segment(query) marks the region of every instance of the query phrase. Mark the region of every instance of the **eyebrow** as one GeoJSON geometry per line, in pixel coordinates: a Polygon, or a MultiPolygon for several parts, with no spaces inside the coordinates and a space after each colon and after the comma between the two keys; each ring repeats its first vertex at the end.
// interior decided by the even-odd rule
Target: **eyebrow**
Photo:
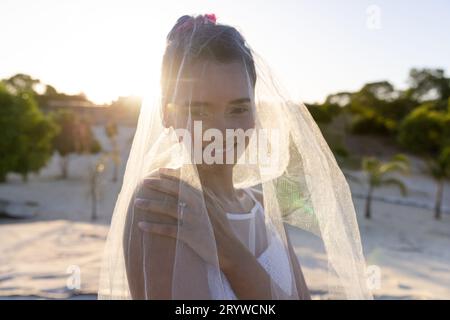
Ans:
{"type": "Polygon", "coordinates": [[[229,102],[229,104],[234,104],[249,103],[251,101],[250,98],[239,98],[241,99],[236,99],[229,102]]]}
{"type": "MultiPolygon", "coordinates": [[[[185,106],[189,107],[190,106],[196,106],[207,107],[211,105],[211,104],[207,102],[197,101],[190,101],[192,102],[186,101],[185,104],[185,106]]],[[[227,103],[230,105],[240,104],[243,103],[247,103],[251,102],[250,98],[246,98],[248,97],[244,98],[241,98],[232,100],[227,103]]]]}

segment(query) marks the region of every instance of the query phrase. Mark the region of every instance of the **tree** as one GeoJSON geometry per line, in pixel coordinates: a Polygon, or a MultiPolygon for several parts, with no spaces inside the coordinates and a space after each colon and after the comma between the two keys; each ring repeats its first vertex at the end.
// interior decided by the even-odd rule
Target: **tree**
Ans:
{"type": "Polygon", "coordinates": [[[11,171],[17,161],[18,155],[17,148],[19,139],[19,135],[15,123],[16,119],[15,115],[16,109],[15,107],[16,101],[15,97],[11,93],[7,91],[3,83],[0,83],[0,181],[5,182],[7,173],[11,171]]]}
{"type": "Polygon", "coordinates": [[[365,218],[371,219],[371,205],[374,189],[382,186],[391,185],[397,186],[400,190],[403,196],[407,194],[407,189],[404,183],[397,178],[391,176],[392,173],[399,172],[405,174],[409,172],[409,160],[403,155],[395,155],[389,162],[383,162],[373,157],[364,157],[362,161],[362,168],[367,175],[368,191],[366,197],[365,218]]]}
{"type": "Polygon", "coordinates": [[[435,161],[427,160],[427,164],[428,170],[431,175],[435,180],[437,185],[435,201],[434,209],[435,213],[435,219],[440,220],[442,216],[442,203],[444,188],[444,180],[450,178],[450,147],[445,147],[441,152],[435,161]]]}
{"type": "Polygon", "coordinates": [[[426,164],[426,172],[432,176],[435,181],[437,186],[435,200],[435,218],[440,220],[441,216],[442,197],[444,181],[450,177],[449,170],[450,163],[449,158],[450,136],[450,112],[435,111],[431,109],[429,104],[424,104],[405,118],[401,125],[398,137],[398,142],[408,150],[416,154],[424,159],[426,164]]]}
{"type": "Polygon", "coordinates": [[[409,82],[410,87],[407,91],[407,95],[416,101],[420,103],[431,100],[440,100],[447,101],[450,97],[450,78],[445,77],[445,71],[441,69],[411,69],[408,82],[409,82]]]}
{"type": "Polygon", "coordinates": [[[325,102],[321,104],[305,104],[314,120],[319,124],[329,124],[333,119],[341,113],[342,109],[348,105],[350,101],[351,93],[345,92],[341,92],[327,96],[325,102]]]}
{"type": "Polygon", "coordinates": [[[334,117],[338,115],[340,112],[341,107],[339,105],[326,102],[322,104],[307,104],[305,105],[313,118],[318,124],[328,124],[332,121],[334,117]]]}
{"type": "Polygon", "coordinates": [[[114,165],[113,168],[113,177],[111,181],[116,182],[118,178],[118,170],[120,163],[120,152],[117,139],[118,131],[118,127],[116,122],[110,122],[105,126],[105,130],[106,134],[110,140],[112,147],[112,149],[110,155],[112,159],[114,165]]]}
{"type": "Polygon", "coordinates": [[[20,89],[9,91],[4,83],[0,83],[0,149],[2,153],[0,161],[0,180],[5,181],[7,172],[15,172],[21,175],[25,182],[30,172],[37,172],[46,164],[52,153],[52,146],[51,142],[57,131],[56,127],[50,119],[44,116],[38,108],[34,98],[33,93],[26,91],[26,89],[20,89]]]}
{"type": "Polygon", "coordinates": [[[350,103],[348,108],[354,116],[352,123],[352,132],[360,134],[373,134],[388,135],[396,130],[397,120],[389,114],[394,102],[399,94],[394,88],[393,85],[386,81],[370,83],[365,85],[357,92],[352,94],[350,103]]]}
{"type": "Polygon", "coordinates": [[[68,171],[70,155],[75,153],[79,154],[86,153],[97,153],[102,149],[99,143],[95,138],[91,129],[90,124],[87,120],[80,117],[72,111],[66,110],[61,110],[52,114],[52,117],[59,127],[59,132],[53,141],[54,147],[61,157],[61,177],[64,179],[68,177],[68,171]]]}
{"type": "Polygon", "coordinates": [[[3,80],[5,85],[8,90],[14,94],[16,94],[20,92],[27,92],[31,94],[36,94],[36,86],[40,84],[40,80],[32,78],[30,75],[22,74],[17,74],[7,79],[3,80]]]}
{"type": "Polygon", "coordinates": [[[98,202],[100,197],[101,189],[100,191],[101,183],[100,184],[101,175],[105,169],[105,165],[106,155],[101,155],[90,168],[89,177],[89,188],[91,199],[91,221],[96,221],[98,218],[98,202]]]}

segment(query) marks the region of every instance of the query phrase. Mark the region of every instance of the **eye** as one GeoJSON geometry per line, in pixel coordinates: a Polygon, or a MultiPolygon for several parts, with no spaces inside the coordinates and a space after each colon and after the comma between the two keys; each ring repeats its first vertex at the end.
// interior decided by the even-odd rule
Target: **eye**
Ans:
{"type": "Polygon", "coordinates": [[[190,111],[192,116],[195,117],[206,117],[208,114],[204,108],[200,107],[192,107],[190,111]]]}
{"type": "Polygon", "coordinates": [[[232,114],[237,115],[246,113],[249,109],[249,106],[243,105],[237,105],[239,106],[234,106],[230,108],[229,113],[232,114]]]}

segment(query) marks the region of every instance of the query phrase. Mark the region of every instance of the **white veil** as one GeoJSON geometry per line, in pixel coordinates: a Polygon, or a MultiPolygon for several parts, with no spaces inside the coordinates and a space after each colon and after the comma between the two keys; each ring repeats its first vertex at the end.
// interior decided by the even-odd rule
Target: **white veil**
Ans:
{"type": "MultiPolygon", "coordinates": [[[[288,253],[289,242],[284,223],[300,228],[306,233],[311,233],[322,242],[328,277],[322,281],[328,297],[342,299],[366,299],[372,297],[366,286],[365,265],[354,207],[348,185],[319,129],[304,104],[291,103],[280,90],[268,68],[234,28],[216,23],[213,14],[194,17],[182,16],[168,35],[166,52],[163,59],[161,95],[143,102],[120,193],[117,200],[105,249],[99,285],[99,299],[151,299],[164,290],[171,299],[225,299],[229,297],[221,257],[221,244],[217,243],[218,234],[224,230],[234,230],[237,238],[246,239],[251,229],[251,238],[264,239],[267,247],[278,238],[277,256],[285,249],[288,253]],[[197,98],[202,89],[195,85],[199,69],[208,72],[210,64],[221,63],[225,67],[231,63],[238,63],[245,74],[245,89],[251,97],[249,104],[254,121],[254,131],[245,138],[245,149],[240,151],[238,142],[232,145],[238,159],[233,156],[233,186],[240,190],[253,190],[261,200],[265,228],[237,229],[231,221],[218,217],[221,205],[200,177],[195,142],[196,134],[193,128],[195,117],[223,117],[219,112],[204,115],[203,111],[193,114],[194,99],[190,99],[186,105],[181,105],[179,98],[196,90],[197,98]],[[177,185],[177,194],[155,199],[154,193],[149,194],[145,184],[161,177],[161,172],[166,179],[177,185]],[[171,238],[145,232],[139,227],[141,222],[170,224],[176,228],[176,234],[171,238]],[[156,211],[152,214],[142,209],[142,199],[170,206],[175,199],[176,217],[164,217],[156,211]],[[171,288],[159,288],[164,284],[169,284],[171,288]],[[230,229],[221,229],[222,223],[230,229]],[[182,135],[192,133],[191,138],[182,135]],[[180,119],[188,119],[180,124],[180,119]],[[195,64],[197,69],[190,68],[195,64]]],[[[271,299],[299,299],[308,296],[293,275],[298,264],[294,263],[292,255],[282,253],[281,258],[273,257],[269,269],[271,299]]],[[[247,111],[235,106],[232,113],[224,115],[235,129],[239,129],[240,114],[247,111]]],[[[313,281],[305,275],[306,285],[313,287],[313,281]]],[[[219,158],[221,151],[210,153],[219,158]]]]}

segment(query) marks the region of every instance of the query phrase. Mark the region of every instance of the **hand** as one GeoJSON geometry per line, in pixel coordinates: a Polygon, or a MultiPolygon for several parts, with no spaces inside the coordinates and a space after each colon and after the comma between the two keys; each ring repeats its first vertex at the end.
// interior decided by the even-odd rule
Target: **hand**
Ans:
{"type": "Polygon", "coordinates": [[[211,197],[179,179],[179,170],[159,169],[158,175],[154,175],[144,180],[144,187],[150,191],[150,198],[136,198],[134,205],[141,210],[154,214],[166,215],[174,219],[174,224],[166,224],[141,221],[137,225],[142,231],[181,240],[197,253],[205,261],[215,265],[216,249],[221,268],[225,269],[234,262],[233,253],[243,245],[234,234],[224,211],[211,197]],[[178,193],[181,187],[183,191],[182,194],[178,193]],[[211,242],[215,237],[216,243],[211,242]],[[209,230],[211,225],[214,230],[209,230]]]}

